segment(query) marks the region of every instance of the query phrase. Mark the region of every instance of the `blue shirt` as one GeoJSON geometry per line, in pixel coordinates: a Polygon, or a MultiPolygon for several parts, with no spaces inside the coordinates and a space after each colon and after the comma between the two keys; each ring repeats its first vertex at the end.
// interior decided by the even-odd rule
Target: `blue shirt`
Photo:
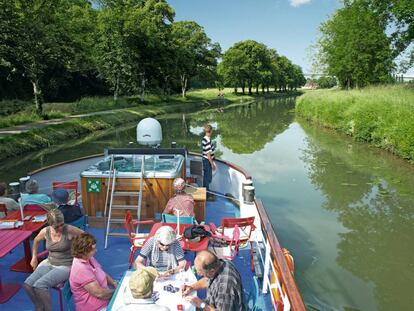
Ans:
{"type": "Polygon", "coordinates": [[[51,198],[45,194],[37,193],[35,194],[22,194],[21,197],[22,206],[24,207],[25,205],[32,204],[44,204],[49,203],[51,202],[51,198]]]}

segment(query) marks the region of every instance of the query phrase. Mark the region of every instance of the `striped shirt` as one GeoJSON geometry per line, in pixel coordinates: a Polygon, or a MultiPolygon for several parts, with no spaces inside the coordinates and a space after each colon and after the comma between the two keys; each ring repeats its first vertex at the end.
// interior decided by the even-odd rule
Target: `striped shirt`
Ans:
{"type": "Polygon", "coordinates": [[[210,137],[206,136],[204,136],[202,140],[202,157],[208,159],[208,153],[211,153],[211,158],[214,159],[214,153],[215,149],[210,137]]]}
{"type": "Polygon", "coordinates": [[[151,237],[145,244],[142,248],[139,255],[150,260],[149,265],[154,267],[160,271],[166,271],[169,269],[176,268],[170,266],[170,259],[169,261],[171,255],[175,256],[176,262],[180,261],[184,259],[184,252],[178,240],[177,240],[170,245],[167,251],[163,251],[159,250],[158,252],[159,254],[158,258],[153,258],[153,247],[159,247],[155,238],[151,237]]]}
{"type": "Polygon", "coordinates": [[[243,311],[247,310],[244,300],[244,296],[240,274],[239,273],[231,261],[223,261],[222,260],[222,265],[217,274],[214,278],[209,280],[207,292],[206,304],[211,305],[217,310],[222,311],[243,311]]]}

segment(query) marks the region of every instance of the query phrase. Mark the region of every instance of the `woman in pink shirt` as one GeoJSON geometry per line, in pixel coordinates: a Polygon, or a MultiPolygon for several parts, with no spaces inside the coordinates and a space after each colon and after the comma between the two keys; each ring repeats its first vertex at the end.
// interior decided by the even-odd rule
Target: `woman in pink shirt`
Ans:
{"type": "Polygon", "coordinates": [[[108,275],[104,272],[101,266],[95,258],[93,257],[96,252],[96,240],[90,233],[83,233],[72,241],[72,254],[74,258],[73,261],[69,279],[70,285],[77,311],[97,311],[105,309],[116,287],[116,282],[108,275]]]}

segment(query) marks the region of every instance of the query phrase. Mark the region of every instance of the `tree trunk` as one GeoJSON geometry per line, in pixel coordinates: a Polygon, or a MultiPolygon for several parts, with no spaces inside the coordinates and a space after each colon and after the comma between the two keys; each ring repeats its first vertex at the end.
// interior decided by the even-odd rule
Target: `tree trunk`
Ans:
{"type": "Polygon", "coordinates": [[[267,93],[269,93],[270,92],[269,87],[268,85],[267,87],[267,93]]]}
{"type": "Polygon", "coordinates": [[[236,86],[234,89],[234,93],[237,94],[238,90],[238,88],[236,86]]]}
{"type": "Polygon", "coordinates": [[[38,115],[42,115],[43,111],[43,100],[40,85],[39,87],[39,83],[37,79],[35,79],[30,82],[32,82],[34,98],[35,108],[36,106],[36,112],[38,115]]]}
{"type": "Polygon", "coordinates": [[[141,92],[140,99],[141,103],[143,103],[145,98],[145,90],[146,84],[145,73],[141,73],[141,78],[142,76],[141,83],[141,92]]]}
{"type": "Polygon", "coordinates": [[[262,90],[262,94],[266,93],[265,92],[265,88],[264,85],[261,86],[262,90]]]}
{"type": "Polygon", "coordinates": [[[187,84],[188,80],[186,74],[182,74],[181,77],[181,81],[182,93],[182,97],[185,98],[186,96],[187,84]]]}
{"type": "Polygon", "coordinates": [[[117,102],[119,93],[119,73],[116,78],[114,92],[113,98],[115,102],[117,102]]]}
{"type": "Polygon", "coordinates": [[[256,94],[259,94],[259,86],[257,84],[256,89],[256,94]]]}
{"type": "Polygon", "coordinates": [[[244,96],[245,92],[245,86],[243,84],[242,89],[242,93],[244,96]]]}

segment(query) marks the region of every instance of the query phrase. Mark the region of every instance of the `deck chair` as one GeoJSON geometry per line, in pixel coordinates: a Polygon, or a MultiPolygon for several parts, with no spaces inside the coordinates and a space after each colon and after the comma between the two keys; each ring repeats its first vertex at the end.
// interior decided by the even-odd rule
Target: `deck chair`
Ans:
{"type": "Polygon", "coordinates": [[[78,182],[76,181],[71,181],[69,182],[52,182],[52,190],[55,190],[59,188],[68,190],[69,194],[69,200],[70,204],[77,204],[78,202],[79,193],[78,192],[78,182]]]}
{"type": "Polygon", "coordinates": [[[60,311],[64,311],[65,310],[70,311],[71,310],[71,306],[70,302],[72,295],[71,289],[70,287],[69,281],[60,284],[52,288],[58,292],[59,297],[60,311]]]}
{"type": "Polygon", "coordinates": [[[0,218],[7,216],[8,212],[7,208],[5,203],[0,203],[0,213],[2,213],[5,215],[0,216],[0,218]]]}
{"type": "Polygon", "coordinates": [[[255,217],[253,215],[252,217],[238,218],[222,218],[221,225],[218,229],[214,224],[215,223],[210,223],[210,229],[213,234],[220,234],[226,236],[232,236],[232,233],[236,225],[237,225],[240,230],[240,244],[242,245],[246,243],[250,243],[251,270],[254,271],[254,263],[253,254],[252,241],[250,241],[251,235],[256,228],[254,224],[255,217]]]}
{"type": "Polygon", "coordinates": [[[235,225],[234,229],[231,237],[220,234],[221,233],[212,234],[211,239],[211,247],[209,247],[210,251],[214,252],[220,259],[227,260],[233,260],[236,256],[238,254],[240,241],[240,231],[237,225],[235,225]]]}
{"type": "MultiPolygon", "coordinates": [[[[177,223],[178,219],[178,217],[174,215],[168,214],[162,214],[162,222],[165,223],[177,223]]],[[[180,224],[193,224],[195,223],[195,219],[194,216],[180,216],[180,224]]]]}
{"type": "Polygon", "coordinates": [[[131,211],[127,211],[125,215],[125,220],[124,224],[129,238],[131,243],[129,261],[129,268],[131,268],[134,257],[136,251],[142,248],[148,236],[148,233],[137,233],[136,228],[137,225],[152,225],[156,222],[153,220],[137,221],[132,219],[131,211]]]}

